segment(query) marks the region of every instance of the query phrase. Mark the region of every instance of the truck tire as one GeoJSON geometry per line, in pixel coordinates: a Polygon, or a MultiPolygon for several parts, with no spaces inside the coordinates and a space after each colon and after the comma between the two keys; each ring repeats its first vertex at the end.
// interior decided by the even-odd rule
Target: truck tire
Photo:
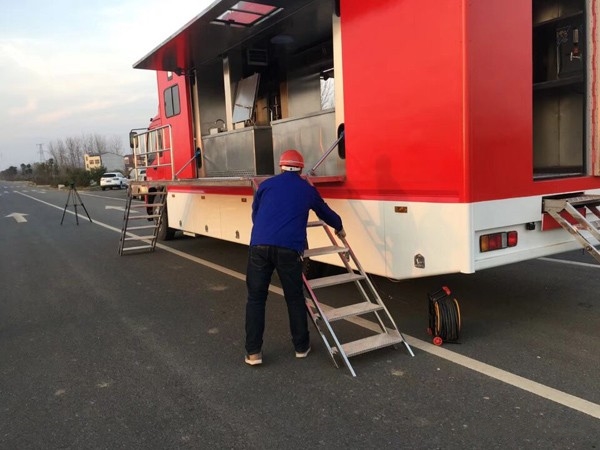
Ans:
{"type": "Polygon", "coordinates": [[[174,239],[176,230],[172,228],[168,227],[167,214],[166,206],[162,209],[161,220],[161,224],[157,236],[158,240],[163,241],[168,241],[174,239]]]}

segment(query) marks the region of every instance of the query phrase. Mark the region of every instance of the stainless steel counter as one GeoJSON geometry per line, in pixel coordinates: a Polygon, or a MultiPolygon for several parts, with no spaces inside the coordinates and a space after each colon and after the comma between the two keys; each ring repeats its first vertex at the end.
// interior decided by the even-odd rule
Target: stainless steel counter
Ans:
{"type": "Polygon", "coordinates": [[[260,127],[256,126],[209,135],[203,137],[203,159],[207,177],[233,177],[263,175],[270,175],[274,173],[272,132],[271,127],[260,127]]]}

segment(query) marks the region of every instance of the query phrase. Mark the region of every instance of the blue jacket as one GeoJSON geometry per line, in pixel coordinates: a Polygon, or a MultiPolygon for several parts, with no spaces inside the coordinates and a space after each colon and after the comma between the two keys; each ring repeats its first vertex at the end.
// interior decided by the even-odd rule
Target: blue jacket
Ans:
{"type": "Polygon", "coordinates": [[[254,197],[252,208],[252,217],[253,225],[250,245],[270,245],[292,249],[301,253],[306,249],[307,235],[306,229],[308,220],[309,210],[313,210],[319,218],[337,231],[342,230],[342,219],[324,201],[315,188],[300,176],[299,172],[284,171],[280,174],[263,181],[260,185],[254,197]]]}

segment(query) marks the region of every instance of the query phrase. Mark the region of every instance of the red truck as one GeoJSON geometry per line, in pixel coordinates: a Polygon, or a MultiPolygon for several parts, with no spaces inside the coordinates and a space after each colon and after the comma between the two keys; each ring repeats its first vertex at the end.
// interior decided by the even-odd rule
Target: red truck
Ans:
{"type": "Polygon", "coordinates": [[[342,216],[348,237],[367,272],[398,279],[478,270],[570,250],[580,245],[582,229],[596,220],[600,178],[598,130],[598,1],[575,0],[371,1],[327,0],[216,1],[135,64],[134,68],[157,71],[159,113],[147,131],[131,134],[137,165],[147,169],[148,183],[159,183],[167,189],[167,236],[175,230],[249,244],[253,179],[276,174],[280,154],[291,147],[303,152],[310,177],[328,203],[342,216]]]}

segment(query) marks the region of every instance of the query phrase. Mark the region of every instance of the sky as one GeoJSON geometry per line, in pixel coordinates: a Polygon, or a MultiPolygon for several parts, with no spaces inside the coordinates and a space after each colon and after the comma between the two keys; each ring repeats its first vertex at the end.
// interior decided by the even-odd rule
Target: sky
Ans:
{"type": "Polygon", "coordinates": [[[0,171],[10,167],[44,161],[51,157],[47,151],[49,143],[69,137],[98,134],[110,139],[116,136],[122,138],[122,151],[128,153],[128,134],[130,129],[145,127],[157,112],[158,104],[155,72],[131,68],[133,64],[163,42],[214,2],[213,0],[177,0],[173,1],[145,0],[0,0],[0,171]]]}

